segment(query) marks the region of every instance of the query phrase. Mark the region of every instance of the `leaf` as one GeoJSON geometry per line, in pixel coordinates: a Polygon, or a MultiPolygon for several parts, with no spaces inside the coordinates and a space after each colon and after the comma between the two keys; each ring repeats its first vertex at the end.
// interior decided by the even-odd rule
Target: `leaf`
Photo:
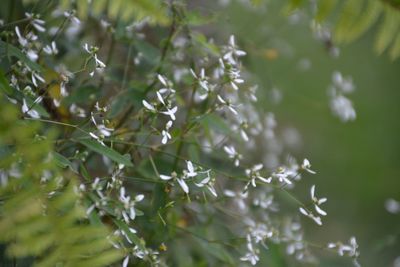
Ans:
{"type": "Polygon", "coordinates": [[[349,30],[349,34],[347,34],[345,42],[350,42],[355,40],[358,38],[368,30],[376,21],[379,17],[379,16],[382,12],[382,5],[379,1],[373,0],[369,0],[367,6],[363,10],[360,17],[349,30]]]}
{"type": "Polygon", "coordinates": [[[225,121],[218,116],[213,114],[208,114],[208,115],[203,117],[201,121],[202,125],[204,123],[210,127],[211,128],[221,133],[226,134],[231,136],[232,135],[232,131],[225,121]]]}
{"type": "Polygon", "coordinates": [[[305,0],[290,0],[288,4],[284,7],[283,12],[284,14],[289,15],[296,10],[306,2],[305,0]]]}
{"type": "Polygon", "coordinates": [[[129,167],[133,167],[133,165],[131,161],[126,157],[122,155],[116,151],[106,146],[101,145],[100,143],[94,140],[86,139],[80,139],[79,142],[93,151],[105,156],[114,161],[129,167]]]}
{"type": "Polygon", "coordinates": [[[193,39],[200,45],[206,49],[211,53],[214,55],[218,56],[219,54],[219,49],[215,44],[208,42],[207,38],[202,34],[200,33],[193,33],[193,39]]]}
{"type": "Polygon", "coordinates": [[[318,4],[317,15],[316,13],[315,19],[319,22],[321,22],[325,20],[335,7],[336,5],[337,0],[326,0],[322,1],[319,1],[318,4]]]}
{"type": "Polygon", "coordinates": [[[8,81],[3,72],[0,69],[0,88],[4,93],[9,95],[12,94],[13,90],[10,86],[8,81]]]}
{"type": "Polygon", "coordinates": [[[80,163],[79,167],[79,171],[82,176],[88,181],[90,181],[92,179],[89,174],[89,173],[83,163],[80,163]]]}
{"type": "Polygon", "coordinates": [[[137,39],[134,43],[135,48],[140,52],[141,52],[145,60],[149,63],[153,65],[156,65],[159,61],[160,56],[161,56],[160,52],[161,51],[151,44],[147,42],[137,39]]]}
{"type": "Polygon", "coordinates": [[[363,0],[354,0],[350,1],[347,1],[344,5],[340,13],[341,14],[338,22],[337,23],[334,37],[337,42],[341,42],[345,39],[349,32],[349,28],[358,20],[358,17],[362,9],[362,6],[363,0]]]}
{"type": "Polygon", "coordinates": [[[88,85],[86,86],[78,87],[77,89],[72,91],[72,93],[63,100],[64,103],[68,105],[74,104],[87,104],[92,99],[98,99],[100,96],[100,90],[96,87],[92,85],[88,85]]]}
{"type": "Polygon", "coordinates": [[[71,161],[62,155],[56,152],[53,153],[54,159],[56,163],[59,167],[64,168],[69,167],[72,171],[76,171],[74,169],[71,161]]]}
{"type": "Polygon", "coordinates": [[[389,7],[386,7],[385,12],[385,19],[383,23],[382,23],[378,33],[376,41],[375,46],[376,51],[380,54],[381,53],[389,46],[398,31],[398,30],[400,23],[399,13],[395,10],[389,7]]]}
{"type": "Polygon", "coordinates": [[[390,51],[390,56],[392,60],[393,60],[399,57],[400,55],[400,34],[398,34],[394,42],[390,51]]]}
{"type": "MultiPolygon", "coordinates": [[[[95,0],[91,5],[91,11],[95,14],[99,15],[107,11],[109,17],[115,19],[126,21],[132,21],[132,17],[136,20],[140,20],[146,17],[150,19],[150,22],[155,23],[162,25],[166,25],[170,22],[170,18],[167,15],[167,10],[160,0],[115,0],[111,1],[101,0],[95,0]]],[[[86,8],[79,5],[78,6],[78,14],[82,13],[79,8],[86,8]]]]}
{"type": "Polygon", "coordinates": [[[42,67],[36,63],[32,61],[20,50],[16,47],[12,45],[0,40],[0,55],[7,55],[11,56],[16,57],[21,61],[27,65],[30,69],[36,71],[36,72],[40,72],[42,71],[42,67]]]}
{"type": "Polygon", "coordinates": [[[203,249],[208,253],[209,253],[221,261],[231,266],[233,266],[235,265],[235,261],[228,251],[221,245],[219,244],[206,243],[202,239],[200,243],[201,244],[203,249]]]}

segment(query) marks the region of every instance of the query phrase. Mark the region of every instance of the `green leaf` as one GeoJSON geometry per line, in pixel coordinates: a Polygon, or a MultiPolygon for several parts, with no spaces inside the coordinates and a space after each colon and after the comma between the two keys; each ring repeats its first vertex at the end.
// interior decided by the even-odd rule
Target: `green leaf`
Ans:
{"type": "Polygon", "coordinates": [[[390,58],[393,60],[399,57],[400,55],[400,34],[398,34],[394,42],[390,51],[390,58]]]}
{"type": "Polygon", "coordinates": [[[319,22],[321,22],[325,20],[332,11],[336,5],[337,0],[326,0],[322,1],[319,1],[318,4],[317,15],[316,13],[315,19],[319,22]]]}
{"type": "Polygon", "coordinates": [[[105,156],[114,161],[129,167],[133,167],[133,165],[131,161],[126,157],[122,155],[116,151],[106,146],[101,145],[100,143],[94,140],[86,139],[82,139],[78,141],[91,150],[105,156]]]}
{"type": "Polygon", "coordinates": [[[77,89],[72,91],[73,92],[62,101],[68,105],[75,103],[76,104],[85,104],[90,103],[90,101],[94,99],[98,99],[100,96],[100,90],[96,87],[92,85],[88,85],[86,86],[78,87],[77,89]]]}
{"type": "Polygon", "coordinates": [[[235,261],[230,254],[222,245],[218,244],[213,244],[207,243],[202,240],[201,243],[203,249],[221,261],[231,266],[233,266],[235,265],[235,261]]]}
{"type": "Polygon", "coordinates": [[[9,95],[12,94],[13,90],[10,86],[8,81],[3,72],[0,69],[0,88],[4,93],[9,95]]]}
{"type": "Polygon", "coordinates": [[[379,17],[379,16],[382,12],[382,8],[383,6],[379,1],[373,0],[369,0],[367,6],[362,10],[361,15],[350,29],[348,29],[349,34],[347,34],[345,42],[350,42],[358,38],[368,30],[376,21],[379,17]]]}
{"type": "Polygon", "coordinates": [[[232,135],[232,131],[230,128],[222,118],[216,115],[212,114],[208,114],[208,115],[203,117],[201,121],[202,124],[205,124],[204,123],[211,128],[221,133],[226,134],[230,136],[232,135]]]}
{"type": "Polygon", "coordinates": [[[30,69],[35,71],[40,72],[42,71],[42,67],[36,63],[32,61],[20,50],[16,47],[12,45],[0,40],[0,55],[3,55],[16,57],[21,61],[27,65],[30,69]]]}
{"type": "Polygon", "coordinates": [[[358,17],[362,9],[362,5],[363,1],[361,0],[354,0],[350,1],[347,1],[344,5],[340,13],[341,14],[338,22],[336,26],[335,35],[335,40],[338,42],[343,42],[346,38],[349,32],[349,28],[358,20],[358,17]]]}
{"type": "Polygon", "coordinates": [[[214,55],[218,56],[220,52],[219,51],[219,47],[212,43],[210,43],[204,35],[200,33],[193,33],[193,39],[200,45],[206,49],[211,53],[214,55]]]}
{"type": "Polygon", "coordinates": [[[68,167],[72,170],[75,171],[74,169],[71,161],[62,155],[56,152],[53,153],[54,159],[56,163],[59,167],[64,168],[68,167]]]}
{"type": "Polygon", "coordinates": [[[390,44],[395,36],[396,36],[400,24],[400,20],[398,12],[389,7],[388,6],[385,10],[385,19],[383,23],[382,23],[378,33],[375,45],[375,48],[378,53],[382,53],[390,44]]]}
{"type": "Polygon", "coordinates": [[[79,171],[82,176],[87,180],[90,181],[92,179],[89,174],[89,173],[83,163],[80,163],[79,167],[79,171]]]}
{"type": "Polygon", "coordinates": [[[159,61],[160,56],[161,58],[160,50],[151,44],[147,42],[137,39],[134,43],[135,48],[140,52],[141,52],[145,60],[149,63],[153,65],[156,65],[159,61]]]}

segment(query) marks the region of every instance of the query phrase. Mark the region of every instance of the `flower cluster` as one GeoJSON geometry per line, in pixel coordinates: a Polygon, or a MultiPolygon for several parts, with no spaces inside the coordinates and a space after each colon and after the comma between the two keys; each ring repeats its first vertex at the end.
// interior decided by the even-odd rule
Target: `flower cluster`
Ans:
{"type": "Polygon", "coordinates": [[[347,78],[343,77],[342,73],[335,71],[332,75],[332,85],[329,86],[328,90],[328,94],[330,98],[330,106],[333,113],[340,118],[343,122],[352,121],[356,119],[356,113],[354,109],[353,105],[350,99],[344,96],[351,93],[356,89],[352,81],[351,77],[347,78]]]}
{"type": "MultiPolygon", "coordinates": [[[[11,42],[20,53],[13,54],[18,60],[10,63],[9,70],[5,75],[13,92],[7,95],[8,100],[22,110],[22,119],[39,120],[59,128],[59,140],[54,141],[56,153],[52,154],[64,168],[77,175],[79,183],[76,187],[77,203],[86,210],[87,223],[94,221],[109,222],[112,230],[107,241],[122,255],[119,259],[123,267],[145,261],[154,266],[166,266],[167,243],[190,235],[212,243],[220,242],[236,248],[226,254],[234,254],[240,263],[255,265],[268,253],[269,243],[281,244],[289,256],[306,263],[316,263],[302,228],[298,211],[278,194],[287,194],[302,214],[320,226],[327,213],[322,206],[328,199],[316,197],[315,184],[310,188],[311,203],[304,203],[297,198],[294,189],[303,178],[317,174],[307,157],[297,162],[292,147],[299,147],[301,139],[297,130],[280,123],[279,116],[258,104],[259,94],[271,90],[280,100],[282,96],[277,88],[266,88],[254,83],[257,79],[246,69],[241,60],[248,54],[238,45],[242,43],[231,34],[225,45],[218,45],[219,40],[208,39],[199,31],[194,30],[186,18],[186,9],[172,1],[164,5],[171,10],[165,20],[158,21],[154,16],[143,16],[139,21],[123,14],[117,19],[106,13],[97,14],[95,3],[87,2],[93,10],[84,16],[79,12],[59,7],[50,14],[52,20],[43,20],[48,17],[30,13],[25,14],[25,28],[19,22],[12,26],[11,42]],[[156,32],[165,30],[163,25],[169,25],[167,38],[160,40],[156,32]],[[227,240],[224,234],[235,235],[227,240]]],[[[334,71],[329,92],[332,111],[343,121],[353,121],[356,116],[352,103],[345,95],[354,92],[352,80],[334,71]]],[[[340,255],[354,258],[355,264],[359,254],[357,241],[352,237],[350,244],[330,243],[327,247],[340,255]]],[[[21,176],[16,163],[15,168],[0,171],[0,185],[7,185],[11,179],[21,176]]],[[[319,39],[331,39],[330,33],[317,26],[316,33],[319,39]]],[[[385,207],[392,213],[398,213],[398,202],[390,201],[385,207]]],[[[50,182],[50,172],[43,172],[41,183],[50,182]]],[[[3,87],[3,71],[0,80],[3,87]]]]}
{"type": "Polygon", "coordinates": [[[194,185],[200,188],[205,187],[208,189],[211,194],[217,197],[216,191],[214,187],[214,183],[215,181],[210,175],[211,170],[207,170],[203,171],[201,168],[195,167],[191,161],[186,161],[187,168],[183,170],[182,174],[178,176],[177,172],[172,172],[171,175],[165,175],[161,174],[160,176],[161,180],[173,182],[176,181],[184,192],[184,193],[189,194],[189,187],[187,182],[191,181],[194,185]],[[196,182],[196,178],[200,178],[200,182],[196,182]]]}

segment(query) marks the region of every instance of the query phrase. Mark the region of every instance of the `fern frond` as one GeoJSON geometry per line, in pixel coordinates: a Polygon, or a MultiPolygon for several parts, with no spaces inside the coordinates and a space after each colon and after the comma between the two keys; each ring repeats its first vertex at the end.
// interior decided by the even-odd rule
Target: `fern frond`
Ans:
{"type": "Polygon", "coordinates": [[[8,255],[12,257],[33,257],[36,265],[42,267],[49,266],[107,266],[122,257],[121,252],[112,247],[108,239],[110,231],[105,225],[101,224],[92,225],[85,217],[85,211],[75,190],[77,183],[75,177],[62,173],[52,158],[51,133],[47,133],[47,138],[36,138],[41,129],[40,124],[32,121],[20,121],[18,111],[14,106],[4,101],[1,95],[0,102],[0,148],[8,147],[9,154],[2,155],[0,163],[0,173],[3,179],[0,189],[0,197],[2,201],[0,205],[0,241],[6,243],[8,255]]]}
{"type": "Polygon", "coordinates": [[[375,47],[376,50],[379,54],[383,52],[391,43],[393,39],[394,39],[398,32],[400,24],[400,13],[390,7],[387,6],[385,9],[385,17],[384,21],[380,26],[376,40],[375,47]]]}
{"type": "MultiPolygon", "coordinates": [[[[333,39],[338,43],[349,43],[359,38],[376,24],[383,18],[377,32],[375,44],[375,50],[380,54],[390,47],[389,55],[393,59],[400,57],[400,41],[398,35],[400,27],[400,2],[396,0],[384,0],[380,1],[372,0],[354,0],[348,1],[326,0],[318,0],[316,3],[316,11],[313,18],[318,22],[321,23],[327,20],[329,16],[337,12],[340,14],[338,19],[334,23],[334,32],[333,39]]],[[[292,11],[296,9],[301,8],[307,3],[300,0],[289,0],[286,10],[292,11]]]]}

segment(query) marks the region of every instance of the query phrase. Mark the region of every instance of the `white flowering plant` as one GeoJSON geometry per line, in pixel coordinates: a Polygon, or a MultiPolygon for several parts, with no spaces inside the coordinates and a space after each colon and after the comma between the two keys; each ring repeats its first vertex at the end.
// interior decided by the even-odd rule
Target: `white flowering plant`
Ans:
{"type": "MultiPolygon", "coordinates": [[[[7,262],[12,258],[23,258],[28,265],[49,266],[229,266],[265,265],[272,258],[287,259],[296,266],[318,266],[319,256],[315,251],[324,250],[347,259],[358,267],[360,252],[355,236],[347,243],[327,241],[321,244],[312,243],[313,236],[305,233],[303,224],[313,223],[311,227],[320,228],[329,219],[324,190],[318,189],[318,171],[307,158],[294,157],[282,141],[285,137],[279,129],[279,115],[263,107],[258,98],[263,92],[256,75],[246,68],[246,57],[254,51],[242,44],[241,38],[224,32],[222,27],[210,23],[211,18],[198,12],[196,5],[183,0],[153,1],[60,1],[6,1],[10,11],[2,11],[0,23],[0,80],[3,117],[9,109],[18,114],[11,123],[34,133],[35,140],[48,144],[45,161],[58,171],[44,169],[38,180],[30,179],[24,168],[36,168],[32,161],[23,155],[37,152],[29,141],[24,149],[13,149],[19,146],[12,138],[0,143],[1,156],[10,157],[0,164],[0,232],[10,231],[9,235],[0,236],[0,240],[6,244],[7,262]],[[27,238],[35,233],[35,226],[50,213],[50,204],[43,200],[37,221],[24,222],[22,213],[8,214],[6,208],[24,197],[21,207],[29,207],[29,198],[36,198],[37,191],[28,192],[28,183],[36,183],[37,190],[51,183],[51,189],[41,192],[43,198],[68,203],[56,211],[62,214],[71,206],[79,207],[79,212],[69,218],[77,226],[76,237],[95,230],[91,226],[102,226],[101,240],[78,248],[64,244],[60,254],[54,253],[49,257],[39,243],[29,243],[27,238]],[[74,255],[74,249],[82,253],[73,259],[61,257],[62,253],[74,255]],[[297,190],[298,186],[309,188],[310,197],[297,190]],[[13,229],[22,229],[26,225],[23,236],[13,229]],[[107,253],[95,254],[107,248],[107,253]],[[215,32],[208,32],[214,26],[215,32]]],[[[338,71],[333,71],[331,84],[328,88],[329,106],[335,116],[345,123],[356,120],[356,113],[351,100],[347,96],[356,89],[351,77],[345,77],[338,71]]],[[[314,21],[312,27],[317,39],[325,41],[331,37],[328,31],[314,21]]],[[[279,90],[274,88],[272,98],[281,99],[279,90]]],[[[228,5],[230,1],[221,1],[212,5],[228,5]]],[[[338,54],[337,47],[331,47],[333,56],[338,54]]],[[[400,210],[391,202],[391,210],[400,210]]],[[[51,241],[51,245],[58,247],[59,243],[51,241]]]]}

